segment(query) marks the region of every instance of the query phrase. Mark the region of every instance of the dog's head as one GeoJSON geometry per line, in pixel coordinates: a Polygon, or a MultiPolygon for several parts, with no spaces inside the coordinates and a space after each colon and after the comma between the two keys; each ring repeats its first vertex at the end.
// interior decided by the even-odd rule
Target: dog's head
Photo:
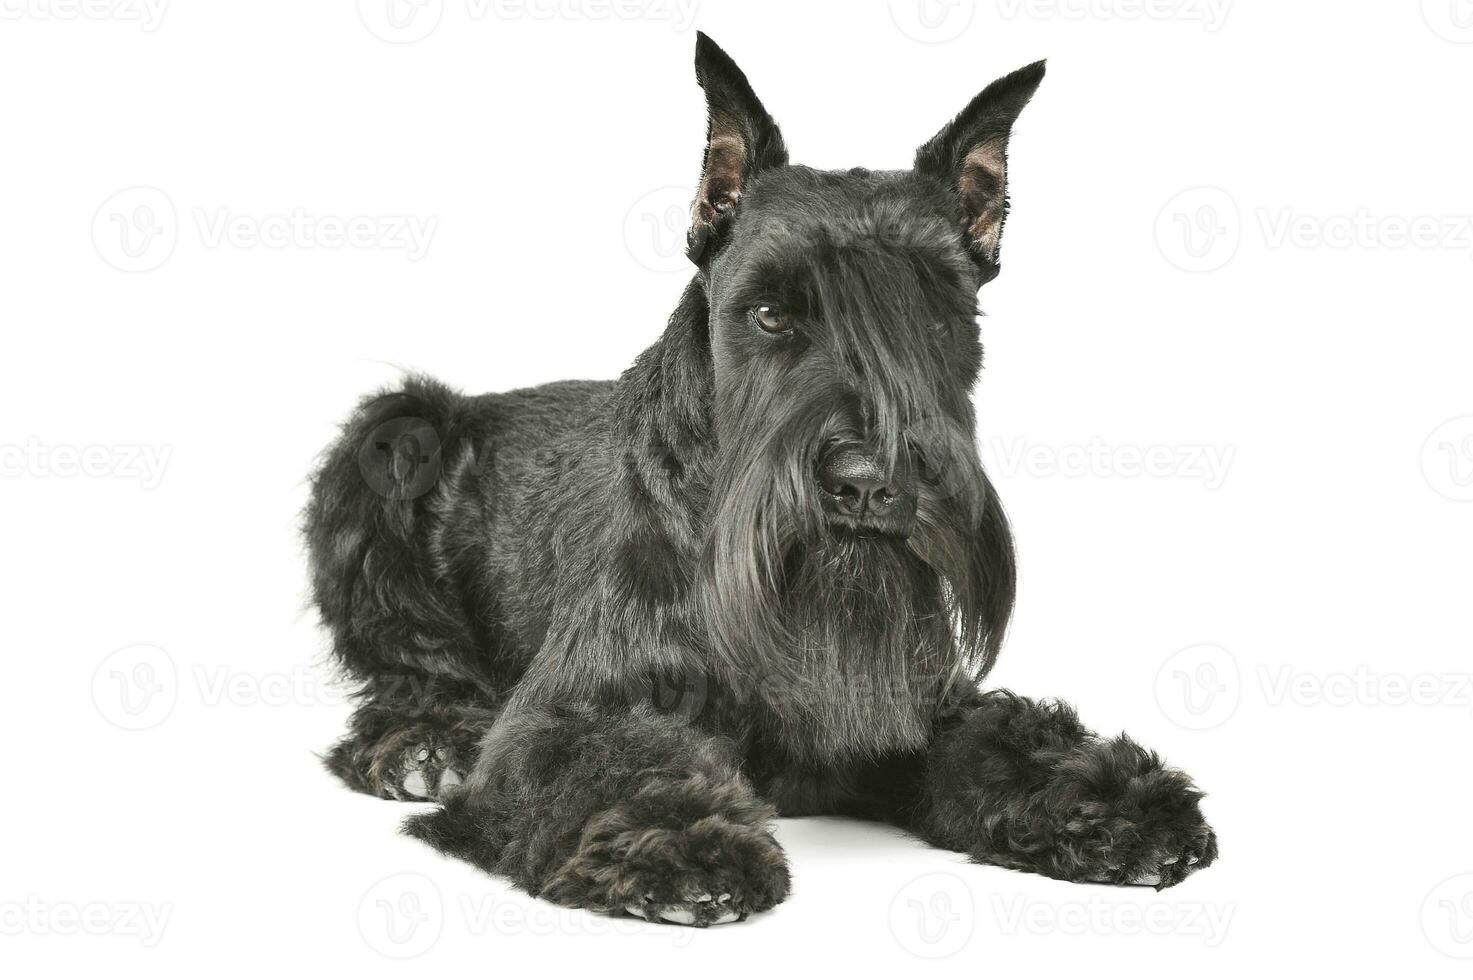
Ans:
{"type": "Polygon", "coordinates": [[[985,670],[994,656],[1012,605],[1013,571],[1010,534],[977,457],[971,393],[982,364],[975,294],[999,270],[999,248],[1006,209],[1006,149],[1013,124],[1044,75],[1041,62],[992,83],[917,153],[911,171],[820,171],[790,164],[783,137],[733,60],[701,34],[695,64],[709,107],[708,137],[689,235],[689,253],[707,297],[719,459],[713,497],[712,590],[716,643],[736,662],[776,666],[797,646],[843,642],[928,647],[939,658],[985,670]]]}

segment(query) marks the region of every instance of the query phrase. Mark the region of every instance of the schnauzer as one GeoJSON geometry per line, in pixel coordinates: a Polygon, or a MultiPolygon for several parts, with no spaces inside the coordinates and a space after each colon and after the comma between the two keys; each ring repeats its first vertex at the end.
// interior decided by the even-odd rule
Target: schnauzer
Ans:
{"type": "Polygon", "coordinates": [[[325,764],[353,788],[387,798],[437,801],[438,809],[409,819],[408,833],[555,903],[699,926],[740,919],[780,904],[791,888],[786,858],[769,827],[775,815],[843,814],[892,822],[926,841],[984,862],[1074,881],[1170,886],[1212,862],[1218,849],[1190,779],[1126,737],[1098,738],[1064,705],[978,687],[996,657],[1011,612],[1016,574],[1010,528],[977,455],[972,392],[981,364],[976,292],[998,274],[1010,129],[1045,74],[1041,61],[993,82],[917,153],[911,171],[821,171],[790,164],[782,135],[732,59],[701,34],[695,68],[708,104],[708,133],[687,243],[696,271],[663,333],[617,381],[573,381],[468,398],[424,377],[363,401],[322,461],[306,517],[315,598],[343,669],[361,685],[349,735],[331,750],[325,764]]]}

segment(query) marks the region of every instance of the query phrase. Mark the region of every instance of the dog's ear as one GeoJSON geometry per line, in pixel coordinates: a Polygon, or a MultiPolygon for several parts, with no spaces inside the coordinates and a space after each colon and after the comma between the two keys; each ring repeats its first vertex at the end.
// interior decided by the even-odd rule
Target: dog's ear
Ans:
{"type": "Polygon", "coordinates": [[[1013,125],[1045,75],[1045,62],[1039,61],[1005,76],[983,89],[954,120],[916,152],[915,169],[941,178],[960,196],[966,235],[974,258],[983,271],[983,283],[997,276],[1001,234],[1007,210],[1006,183],[1006,150],[1013,125]]]}
{"type": "Polygon", "coordinates": [[[760,170],[785,164],[788,157],[781,133],[752,90],[743,72],[705,33],[698,33],[695,59],[696,77],[705,94],[708,111],[708,129],[701,176],[693,206],[687,253],[693,262],[699,265],[730,220],[750,178],[760,170]]]}

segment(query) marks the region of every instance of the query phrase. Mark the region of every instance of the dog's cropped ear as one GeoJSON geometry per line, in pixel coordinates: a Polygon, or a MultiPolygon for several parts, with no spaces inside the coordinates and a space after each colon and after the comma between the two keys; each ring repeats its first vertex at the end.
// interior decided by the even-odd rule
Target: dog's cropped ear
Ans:
{"type": "Polygon", "coordinates": [[[1045,62],[1039,61],[1005,76],[983,89],[953,121],[917,151],[914,169],[941,178],[960,195],[966,235],[974,258],[983,271],[983,283],[992,280],[999,271],[1000,240],[1007,210],[1006,153],[1012,127],[1045,75],[1045,62]]]}
{"type": "Polygon", "coordinates": [[[693,207],[687,254],[699,266],[730,220],[750,178],[760,170],[785,164],[788,157],[781,133],[752,90],[743,72],[707,35],[698,32],[695,61],[697,79],[705,94],[708,111],[708,130],[701,177],[693,207]]]}

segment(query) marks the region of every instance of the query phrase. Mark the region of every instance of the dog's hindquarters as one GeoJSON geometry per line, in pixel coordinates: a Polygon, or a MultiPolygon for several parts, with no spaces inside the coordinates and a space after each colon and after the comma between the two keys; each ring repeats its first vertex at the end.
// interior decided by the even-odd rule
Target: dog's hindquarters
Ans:
{"type": "Polygon", "coordinates": [[[607,382],[567,382],[506,394],[465,397],[428,378],[413,377],[396,389],[366,398],[350,417],[316,473],[305,521],[315,603],[332,637],[333,658],[361,688],[349,735],[330,752],[326,765],[355,789],[393,798],[434,796],[438,787],[468,772],[476,742],[526,668],[537,642],[512,575],[525,521],[519,515],[538,463],[538,450],[558,441],[607,392],[607,382]]]}
{"type": "Polygon", "coordinates": [[[359,687],[349,734],[329,751],[324,764],[354,789],[389,798],[425,798],[449,787],[468,771],[479,736],[492,719],[497,697],[497,671],[477,609],[465,601],[466,580],[457,581],[453,542],[475,547],[455,525],[480,496],[456,484],[473,477],[480,449],[488,447],[486,412],[430,379],[408,379],[401,389],[367,397],[344,425],[341,437],[328,449],[315,476],[304,528],[310,554],[313,598],[332,639],[332,658],[359,687]]]}
{"type": "Polygon", "coordinates": [[[457,585],[446,539],[457,536],[451,523],[466,504],[455,485],[475,464],[484,422],[469,410],[468,401],[429,379],[409,379],[401,389],[366,398],[343,427],[342,436],[328,450],[315,477],[305,522],[314,601],[332,636],[334,657],[350,676],[363,682],[404,675],[453,677],[476,685],[485,681],[485,656],[477,656],[472,611],[459,601],[457,585]]]}

